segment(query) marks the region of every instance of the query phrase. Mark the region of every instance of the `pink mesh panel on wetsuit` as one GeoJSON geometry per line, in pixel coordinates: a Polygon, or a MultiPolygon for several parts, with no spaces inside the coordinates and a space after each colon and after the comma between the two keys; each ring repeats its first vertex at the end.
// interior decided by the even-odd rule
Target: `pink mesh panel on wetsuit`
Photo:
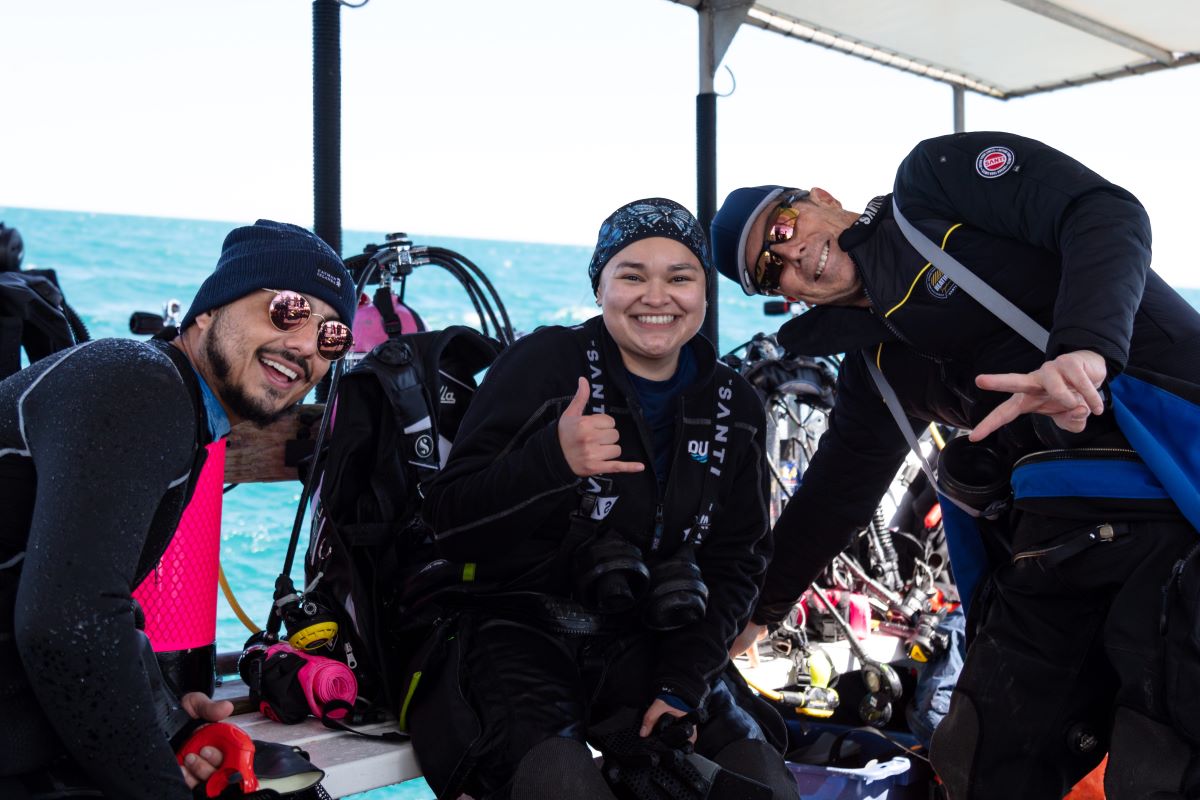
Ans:
{"type": "Polygon", "coordinates": [[[156,652],[170,652],[211,645],[215,639],[217,584],[226,441],[222,438],[208,445],[208,454],[191,499],[184,511],[178,529],[156,568],[133,593],[142,608],[146,619],[145,631],[156,652]]]}

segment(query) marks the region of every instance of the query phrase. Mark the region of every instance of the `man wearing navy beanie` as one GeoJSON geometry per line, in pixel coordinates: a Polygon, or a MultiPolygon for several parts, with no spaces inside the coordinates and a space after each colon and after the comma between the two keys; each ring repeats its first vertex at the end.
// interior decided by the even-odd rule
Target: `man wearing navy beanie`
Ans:
{"type": "Polygon", "coordinates": [[[216,269],[202,284],[181,323],[179,336],[173,344],[183,351],[234,422],[247,419],[264,425],[295,404],[325,375],[332,357],[341,358],[353,342],[349,331],[356,305],[354,283],[340,257],[323,241],[305,228],[261,219],[253,225],[234,229],[226,237],[216,269]],[[337,339],[333,353],[320,345],[328,335],[337,339]],[[280,292],[291,293],[280,300],[280,292]]]}
{"type": "Polygon", "coordinates": [[[47,356],[0,382],[0,590],[0,763],[0,797],[22,797],[44,785],[87,786],[65,793],[137,800],[187,799],[221,762],[220,752],[208,747],[179,766],[174,755],[196,720],[218,721],[232,713],[231,703],[211,701],[212,661],[167,677],[201,679],[168,691],[144,634],[138,628],[131,593],[151,572],[174,534],[210,445],[242,420],[263,425],[289,410],[349,350],[356,297],[352,278],[338,255],[318,237],[298,226],[262,220],[228,234],[214,272],[204,281],[181,324],[148,342],[112,338],[85,342],[47,356]]]}

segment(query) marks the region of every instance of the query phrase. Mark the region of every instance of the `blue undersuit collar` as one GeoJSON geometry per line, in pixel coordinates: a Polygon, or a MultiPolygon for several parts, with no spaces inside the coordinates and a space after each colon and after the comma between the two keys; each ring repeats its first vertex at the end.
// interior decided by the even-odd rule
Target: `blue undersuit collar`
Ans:
{"type": "Polygon", "coordinates": [[[209,431],[213,441],[228,435],[231,429],[229,419],[223,407],[205,380],[193,366],[193,370],[198,379],[207,419],[209,431]]]}

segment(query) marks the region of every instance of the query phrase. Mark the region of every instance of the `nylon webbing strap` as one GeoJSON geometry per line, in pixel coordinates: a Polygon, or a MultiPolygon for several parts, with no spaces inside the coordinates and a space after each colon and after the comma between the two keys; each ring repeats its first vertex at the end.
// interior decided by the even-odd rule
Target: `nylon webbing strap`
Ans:
{"type": "MultiPolygon", "coordinates": [[[[893,214],[902,233],[919,254],[940,270],[980,304],[1041,351],[1047,351],[1049,332],[951,255],[939,247],[906,219],[900,210],[894,193],[892,200],[893,214]]],[[[913,451],[921,460],[922,468],[934,487],[938,486],[932,468],[920,449],[915,435],[894,391],[876,364],[867,358],[868,369],[890,411],[913,451]]],[[[979,517],[979,512],[938,492],[942,496],[973,517],[979,517]]]]}
{"type": "Polygon", "coordinates": [[[909,242],[921,255],[945,274],[968,294],[1042,352],[1047,350],[1049,334],[1043,327],[976,275],[968,268],[914,227],[902,214],[894,193],[892,203],[894,216],[901,231],[909,242]]]}
{"type": "Polygon", "coordinates": [[[946,496],[939,491],[934,469],[920,447],[917,435],[911,426],[896,394],[877,365],[864,355],[869,372],[877,387],[885,404],[899,427],[913,453],[918,457],[923,471],[932,486],[937,491],[940,499],[948,500],[972,517],[980,517],[979,512],[952,498],[946,496]]]}

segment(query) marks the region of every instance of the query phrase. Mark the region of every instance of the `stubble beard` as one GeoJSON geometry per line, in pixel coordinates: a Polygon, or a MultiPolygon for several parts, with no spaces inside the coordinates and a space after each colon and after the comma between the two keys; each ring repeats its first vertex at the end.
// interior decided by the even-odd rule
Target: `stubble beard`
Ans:
{"type": "Polygon", "coordinates": [[[260,427],[264,427],[280,419],[290,409],[290,405],[275,408],[269,407],[263,401],[251,396],[243,387],[236,385],[229,380],[233,369],[224,349],[217,343],[226,339],[223,329],[222,316],[218,312],[214,319],[214,323],[205,342],[204,353],[216,382],[212,388],[229,409],[242,418],[260,427]]]}

